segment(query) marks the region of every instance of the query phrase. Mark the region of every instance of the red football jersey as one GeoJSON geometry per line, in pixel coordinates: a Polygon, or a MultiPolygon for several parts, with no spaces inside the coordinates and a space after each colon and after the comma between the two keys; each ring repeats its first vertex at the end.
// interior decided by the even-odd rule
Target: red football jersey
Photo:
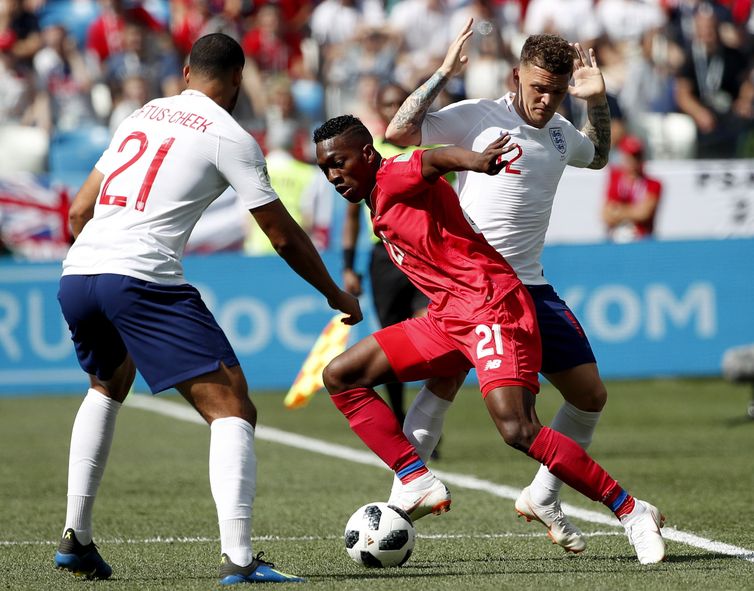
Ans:
{"type": "Polygon", "coordinates": [[[376,185],[370,197],[374,234],[382,239],[393,261],[430,300],[430,309],[448,311],[468,317],[504,296],[521,283],[514,271],[499,253],[487,243],[482,234],[476,232],[462,211],[457,195],[449,183],[442,178],[433,183],[428,182],[421,174],[421,160],[424,149],[383,160],[376,178],[376,185]]]}

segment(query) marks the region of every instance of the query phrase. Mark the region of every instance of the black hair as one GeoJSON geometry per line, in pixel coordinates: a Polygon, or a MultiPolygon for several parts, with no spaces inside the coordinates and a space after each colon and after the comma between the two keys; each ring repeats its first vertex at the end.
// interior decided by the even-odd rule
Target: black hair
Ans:
{"type": "Polygon", "coordinates": [[[221,33],[211,33],[200,38],[193,44],[189,58],[189,63],[192,73],[212,79],[219,77],[244,66],[245,62],[245,57],[242,49],[238,42],[228,35],[221,33]]]}
{"type": "Polygon", "coordinates": [[[371,134],[359,118],[352,115],[342,115],[330,119],[314,130],[313,135],[313,140],[315,144],[344,134],[351,135],[357,135],[359,140],[366,144],[373,144],[373,138],[371,134]]]}
{"type": "Polygon", "coordinates": [[[527,38],[521,51],[520,60],[521,65],[531,65],[539,67],[553,74],[571,74],[573,70],[573,61],[576,55],[575,50],[565,38],[552,34],[537,34],[527,38]]]}

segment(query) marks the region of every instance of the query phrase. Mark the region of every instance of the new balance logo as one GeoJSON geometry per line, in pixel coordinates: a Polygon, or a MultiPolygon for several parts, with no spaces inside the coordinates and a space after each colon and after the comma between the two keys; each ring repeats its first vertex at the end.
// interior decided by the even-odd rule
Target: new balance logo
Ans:
{"type": "Polygon", "coordinates": [[[502,360],[498,359],[493,359],[487,361],[484,368],[485,371],[490,370],[499,369],[502,363],[502,360]]]}

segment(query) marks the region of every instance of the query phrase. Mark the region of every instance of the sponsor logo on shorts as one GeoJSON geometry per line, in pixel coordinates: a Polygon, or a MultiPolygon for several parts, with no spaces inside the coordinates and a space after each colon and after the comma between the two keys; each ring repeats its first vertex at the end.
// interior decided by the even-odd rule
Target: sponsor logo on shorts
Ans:
{"type": "Polygon", "coordinates": [[[502,360],[498,359],[493,359],[487,361],[484,368],[485,371],[499,369],[502,363],[502,360]]]}

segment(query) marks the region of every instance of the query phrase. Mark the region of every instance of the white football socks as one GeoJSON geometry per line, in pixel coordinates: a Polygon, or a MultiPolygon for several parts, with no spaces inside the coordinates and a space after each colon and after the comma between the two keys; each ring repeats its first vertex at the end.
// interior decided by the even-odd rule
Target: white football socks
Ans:
{"type": "Polygon", "coordinates": [[[211,425],[209,465],[210,486],[217,510],[221,542],[221,552],[227,554],[232,562],[240,566],[246,566],[252,561],[251,528],[252,506],[256,490],[256,460],[254,446],[254,429],[248,421],[237,417],[229,417],[214,420],[211,425]]]}
{"type": "MultiPolygon", "coordinates": [[[[591,442],[598,421],[602,412],[593,412],[583,411],[568,402],[564,402],[550,424],[550,428],[571,438],[583,448],[587,448],[591,442]]],[[[557,499],[563,482],[551,474],[545,465],[541,465],[529,487],[531,500],[535,503],[541,505],[548,505],[554,503],[557,499]]]]}
{"type": "MultiPolygon", "coordinates": [[[[437,445],[442,434],[445,416],[452,403],[436,396],[424,385],[412,403],[406,415],[403,426],[403,431],[409,441],[415,448],[420,458],[426,463],[437,445]]],[[[400,479],[394,477],[392,492],[399,490],[402,485],[400,479]]]]}
{"type": "Polygon", "coordinates": [[[122,405],[94,389],[90,388],[81,404],[73,425],[70,444],[66,519],[64,529],[72,528],[80,544],[87,545],[92,541],[92,512],[98,488],[103,476],[112,442],[117,414],[122,405]]]}

